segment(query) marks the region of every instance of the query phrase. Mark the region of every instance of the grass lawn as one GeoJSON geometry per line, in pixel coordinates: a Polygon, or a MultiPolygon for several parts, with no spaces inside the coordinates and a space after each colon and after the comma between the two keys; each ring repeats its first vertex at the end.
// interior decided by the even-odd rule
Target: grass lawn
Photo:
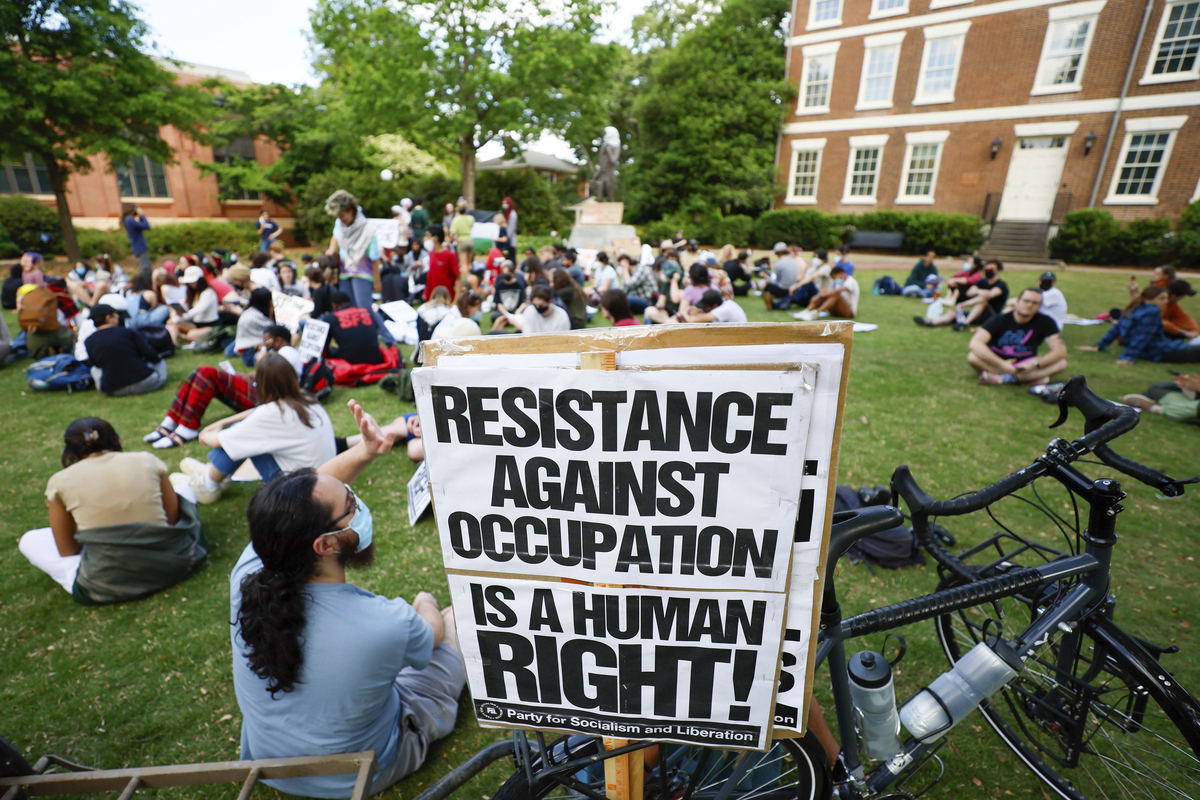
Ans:
{"type": "MultiPolygon", "coordinates": [[[[196,365],[221,359],[181,353],[170,360],[168,388],[148,396],[111,399],[97,392],[37,394],[25,385],[22,364],[0,371],[0,680],[0,732],[32,757],[51,752],[102,768],[237,759],[240,716],[231,685],[228,572],[247,541],[243,510],[257,484],[235,484],[221,502],[200,511],[213,552],[205,568],[185,583],[145,601],[105,608],[82,607],[20,556],[15,546],[23,531],[48,525],[43,494],[47,480],[59,467],[63,428],[74,418],[96,414],[114,423],[128,450],[148,448],[140,438],[162,418],[176,386],[196,365]]],[[[895,465],[907,462],[928,492],[942,498],[977,488],[1032,460],[1056,433],[1071,439],[1083,429],[1077,415],[1062,431],[1046,431],[1057,411],[1015,387],[978,387],[965,359],[968,334],[917,328],[909,319],[926,308],[916,300],[863,295],[860,318],[881,328],[856,337],[851,365],[839,481],[853,486],[886,482],[895,465]]],[[[1183,649],[1165,662],[1195,694],[1200,693],[1196,606],[1199,500],[1194,486],[1187,499],[1165,500],[1143,486],[1123,481],[1129,494],[1114,558],[1119,621],[1140,635],[1183,649]]],[[[356,582],[373,592],[410,597],[423,588],[448,601],[435,526],[428,516],[411,528],[407,522],[405,485],[414,468],[401,454],[376,463],[356,486],[375,513],[379,556],[373,569],[355,575],[356,582]]],[[[929,797],[1042,797],[1035,781],[975,715],[958,727],[942,752],[949,774],[929,797]]],[[[1118,451],[1179,477],[1200,473],[1200,429],[1151,416],[1117,445],[1118,451]]],[[[839,581],[847,614],[933,590],[938,578],[932,567],[876,572],[844,564],[839,581]]],[[[1094,389],[1110,399],[1168,377],[1165,367],[1150,363],[1118,368],[1114,355],[1071,351],[1069,374],[1085,373],[1094,389]]],[[[428,766],[385,794],[387,798],[411,797],[501,732],[481,730],[465,711],[453,736],[431,748],[428,766]]],[[[931,622],[904,630],[910,650],[899,668],[897,694],[903,698],[947,668],[931,622]]],[[[1059,282],[1076,314],[1091,315],[1124,301],[1126,275],[1065,272],[1059,282]]],[[[341,435],[354,428],[344,402],[354,396],[381,420],[411,409],[376,388],[336,391],[327,406],[341,435]]],[[[1057,536],[1012,500],[997,507],[1001,520],[1054,541],[1057,536]]],[[[459,797],[490,797],[509,767],[495,766],[459,791],[459,797]]],[[[997,529],[982,513],[955,526],[961,545],[972,544],[997,529]]],[[[236,797],[236,785],[171,791],[170,797],[236,797]]],[[[1065,336],[1070,346],[1094,343],[1104,328],[1068,327],[1065,336]]],[[[751,297],[742,299],[752,320],[789,320],[751,297]]],[[[162,453],[172,470],[186,454],[203,458],[205,448],[195,444],[162,453]]],[[[1032,283],[1035,273],[1008,273],[1013,291],[1032,283]]],[[[858,276],[865,293],[882,271],[861,269],[858,276]]],[[[1063,504],[1064,493],[1050,488],[1051,504],[1063,504]]],[[[230,412],[215,403],[208,421],[230,412]]],[[[861,643],[878,649],[882,634],[861,643]]]]}

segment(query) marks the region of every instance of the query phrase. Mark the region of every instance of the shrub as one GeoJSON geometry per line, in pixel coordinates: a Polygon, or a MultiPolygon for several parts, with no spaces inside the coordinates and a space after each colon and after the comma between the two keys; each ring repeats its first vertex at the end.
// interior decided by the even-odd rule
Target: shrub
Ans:
{"type": "Polygon", "coordinates": [[[905,214],[903,252],[910,254],[923,254],[932,249],[942,256],[969,254],[974,252],[984,244],[983,219],[969,214],[952,214],[928,211],[905,214]]]}
{"type": "Polygon", "coordinates": [[[518,214],[518,244],[522,234],[546,234],[553,230],[562,230],[571,227],[570,213],[564,211],[549,182],[530,168],[499,171],[486,171],[479,173],[476,185],[476,203],[479,208],[499,211],[502,199],[507,196],[513,198],[518,214]]]}
{"type": "Polygon", "coordinates": [[[757,246],[768,248],[779,241],[800,245],[809,249],[836,247],[840,242],[840,234],[839,215],[828,215],[814,209],[785,209],[765,212],[756,220],[754,228],[754,242],[757,246]]]}
{"type": "Polygon", "coordinates": [[[737,247],[748,247],[752,242],[754,227],[754,219],[747,215],[732,215],[723,218],[723,235],[713,244],[731,244],[737,247]]]}
{"type": "Polygon", "coordinates": [[[1132,221],[1122,226],[1113,238],[1110,246],[1106,252],[1107,260],[1101,263],[1117,265],[1137,265],[1156,264],[1161,260],[1170,260],[1170,240],[1166,238],[1170,231],[1170,223],[1163,219],[1142,219],[1132,221]]]}
{"type": "Polygon", "coordinates": [[[207,252],[217,248],[222,248],[246,254],[256,251],[261,243],[253,221],[197,221],[189,223],[166,224],[153,227],[144,235],[151,253],[156,256],[197,252],[207,252]]]}
{"type": "Polygon", "coordinates": [[[6,228],[0,223],[0,258],[10,258],[17,257],[21,254],[21,250],[12,240],[6,228]]]}
{"type": "Polygon", "coordinates": [[[1108,252],[1120,229],[1119,225],[1108,210],[1094,209],[1080,209],[1066,214],[1057,234],[1050,242],[1050,256],[1067,262],[1093,264],[1103,264],[1110,263],[1108,252]]]}
{"type": "Polygon", "coordinates": [[[102,230],[89,228],[76,228],[76,235],[82,257],[89,258],[106,253],[115,259],[123,258],[129,256],[131,252],[127,236],[123,229],[102,230]]]}
{"type": "Polygon", "coordinates": [[[7,231],[13,243],[22,251],[35,250],[43,254],[58,254],[62,252],[62,236],[61,227],[56,210],[36,200],[20,195],[0,196],[0,223],[7,231]],[[42,236],[47,236],[49,241],[43,241],[42,236]]]}

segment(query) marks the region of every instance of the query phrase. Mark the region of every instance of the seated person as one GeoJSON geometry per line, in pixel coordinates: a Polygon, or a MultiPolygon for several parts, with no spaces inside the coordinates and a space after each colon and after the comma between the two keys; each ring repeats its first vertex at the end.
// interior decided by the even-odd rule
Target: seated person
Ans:
{"type": "Polygon", "coordinates": [[[554,303],[555,293],[549,285],[537,284],[530,289],[530,301],[521,314],[506,313],[504,319],[522,333],[529,334],[548,332],[564,332],[572,329],[569,314],[554,303]]]}
{"type": "Polygon", "coordinates": [[[2,314],[0,314],[0,366],[4,366],[7,360],[13,352],[13,340],[7,322],[2,314]]]}
{"type": "Polygon", "coordinates": [[[167,327],[173,339],[179,342],[181,334],[188,342],[198,341],[219,322],[219,304],[216,290],[210,287],[202,267],[188,266],[179,282],[187,288],[186,311],[181,314],[173,313],[167,327]]]}
{"type": "Polygon", "coordinates": [[[505,312],[499,310],[500,306],[516,313],[520,313],[527,286],[522,274],[516,270],[514,262],[510,259],[506,259],[501,262],[501,272],[496,278],[492,294],[498,308],[493,313],[493,322],[505,312]]]}
{"type": "Polygon", "coordinates": [[[971,326],[984,323],[1002,312],[1007,302],[1009,294],[1009,286],[999,277],[1004,268],[999,260],[988,260],[982,273],[983,279],[972,285],[959,286],[960,297],[966,297],[955,304],[940,317],[932,321],[920,316],[914,316],[913,321],[921,326],[928,327],[951,325],[955,331],[961,331],[971,326]]]}
{"type": "Polygon", "coordinates": [[[630,254],[621,254],[618,258],[618,268],[625,293],[631,309],[636,313],[642,313],[653,303],[658,292],[658,286],[653,273],[653,258],[649,244],[643,246],[643,256],[640,261],[630,254]]]}
{"type": "Polygon", "coordinates": [[[161,299],[159,294],[153,290],[151,277],[139,274],[130,279],[124,296],[126,304],[127,318],[126,325],[134,330],[151,325],[164,325],[169,317],[171,309],[161,299]]]}
{"type": "MultiPolygon", "coordinates": [[[[362,434],[361,442],[318,469],[286,473],[257,491],[247,510],[250,540],[230,575],[234,690],[242,716],[241,759],[255,759],[374,750],[379,763],[367,793],[380,792],[420,767],[430,743],[452,732],[466,675],[459,651],[452,609],[440,610],[434,596],[421,591],[412,602],[380,596],[348,583],[346,567],[368,567],[375,555],[371,510],[349,487],[374,459],[388,454],[394,439],[354,402],[350,401],[362,434]]],[[[269,780],[268,785],[291,794],[322,797],[347,797],[354,790],[355,774],[269,780]]]]}
{"type": "Polygon", "coordinates": [[[173,484],[190,486],[201,504],[215,503],[228,485],[228,478],[249,458],[264,481],[268,482],[281,471],[316,468],[336,456],[334,432],[328,415],[314,395],[300,389],[295,369],[286,359],[275,353],[266,353],[260,358],[255,371],[255,385],[259,405],[206,426],[199,434],[200,442],[212,448],[207,465],[194,458],[184,458],[180,465],[181,472],[170,475],[173,484]]]}
{"type": "Polygon", "coordinates": [[[800,276],[804,269],[799,260],[791,255],[791,250],[786,242],[779,241],[774,246],[773,251],[777,259],[773,267],[773,278],[765,283],[762,290],[764,301],[769,309],[780,308],[787,308],[790,303],[791,287],[796,286],[800,281],[800,276]]]}
{"type": "Polygon", "coordinates": [[[336,344],[336,352],[330,347],[330,355],[352,364],[381,364],[386,360],[379,344],[381,334],[378,327],[380,323],[370,311],[354,306],[349,295],[339,290],[332,294],[333,311],[320,318],[330,325],[329,344],[336,344]]]}
{"type": "Polygon", "coordinates": [[[567,270],[560,268],[556,268],[551,275],[551,283],[561,307],[566,309],[570,318],[572,329],[581,329],[587,327],[588,320],[587,301],[584,289],[576,283],[567,270]]]}
{"type": "MultiPolygon", "coordinates": [[[[1158,287],[1167,288],[1170,282],[1176,279],[1176,269],[1169,265],[1154,267],[1151,273],[1151,281],[1149,285],[1158,287]]],[[[1137,305],[1142,291],[1135,277],[1131,277],[1127,285],[1130,305],[1137,305]]]]}
{"type": "Polygon", "coordinates": [[[861,293],[859,285],[854,277],[846,272],[842,266],[839,264],[832,267],[830,273],[831,284],[829,289],[818,292],[809,302],[807,310],[797,313],[797,318],[807,321],[815,320],[823,310],[834,317],[853,319],[856,315],[861,293]]]}
{"type": "Polygon", "coordinates": [[[992,317],[975,332],[969,344],[968,363],[979,374],[979,384],[1019,384],[1027,386],[1049,383],[1049,377],[1067,369],[1066,348],[1054,320],[1039,312],[1042,301],[1041,290],[1030,288],[1020,294],[1012,311],[992,317]],[[1038,356],[1038,349],[1044,341],[1049,345],[1049,352],[1044,356],[1038,356]]]}
{"type": "Polygon", "coordinates": [[[240,315],[249,301],[250,293],[254,287],[248,268],[240,264],[234,264],[223,270],[223,279],[231,289],[225,294],[220,296],[220,311],[235,315],[240,315]]]}
{"type": "Polygon", "coordinates": [[[96,605],[144,598],[186,579],[203,564],[208,549],[196,512],[194,496],[187,489],[175,490],[167,478],[167,467],[160,459],[146,452],[123,452],[119,436],[106,420],[90,417],[73,421],[64,432],[63,469],[51,477],[46,488],[50,527],[30,531],[21,537],[18,548],[31,564],[45,572],[81,604],[96,605]]]}
{"type": "Polygon", "coordinates": [[[274,270],[267,265],[271,260],[271,254],[267,252],[259,252],[252,255],[249,273],[250,281],[257,287],[265,288],[272,291],[282,291],[278,278],[274,270]]]}
{"type": "Polygon", "coordinates": [[[636,326],[642,324],[634,315],[624,291],[620,289],[611,289],[601,297],[601,312],[613,327],[636,326]]]}
{"type": "Polygon", "coordinates": [[[452,308],[442,319],[434,329],[430,338],[434,340],[459,338],[465,336],[479,336],[481,332],[478,322],[482,317],[482,297],[474,291],[464,290],[459,293],[452,308]]]}
{"type": "Polygon", "coordinates": [[[1119,338],[1126,349],[1119,357],[1116,363],[1123,366],[1133,364],[1138,358],[1165,363],[1191,363],[1200,362],[1200,345],[1192,346],[1185,340],[1167,338],[1163,330],[1162,311],[1166,306],[1169,296],[1168,289],[1152,285],[1142,291],[1137,305],[1116,322],[1094,346],[1077,346],[1079,350],[1104,352],[1108,346],[1119,338]]]}
{"type": "Polygon", "coordinates": [[[1054,319],[1060,330],[1062,330],[1068,311],[1067,301],[1061,290],[1056,287],[1056,275],[1052,272],[1046,271],[1039,277],[1039,287],[1043,294],[1043,300],[1041,312],[1054,319]]]}
{"type": "Polygon", "coordinates": [[[33,251],[28,251],[21,256],[20,263],[22,270],[23,284],[32,284],[41,287],[46,287],[46,279],[44,273],[41,268],[43,265],[43,258],[40,253],[33,251]]]}
{"type": "Polygon", "coordinates": [[[713,288],[708,268],[705,264],[698,262],[691,265],[688,269],[688,283],[682,290],[682,299],[679,305],[679,312],[684,313],[698,302],[705,292],[713,288]]]}
{"type": "Polygon", "coordinates": [[[301,282],[297,281],[297,269],[295,263],[286,261],[279,264],[279,279],[282,292],[287,295],[304,298],[308,298],[308,288],[301,282]]]}
{"type": "Polygon", "coordinates": [[[848,245],[841,245],[837,250],[838,256],[834,266],[841,266],[847,276],[853,276],[855,269],[855,265],[849,256],[850,250],[848,245]]]}
{"type": "Polygon", "coordinates": [[[53,354],[68,352],[73,348],[75,341],[59,295],[50,288],[27,283],[18,289],[16,299],[17,321],[25,335],[25,343],[29,353],[35,360],[53,354]]]}
{"type": "Polygon", "coordinates": [[[685,309],[681,310],[677,316],[683,322],[695,323],[718,322],[747,322],[746,312],[733,299],[725,299],[717,289],[707,289],[695,304],[685,309]]]}
{"type": "Polygon", "coordinates": [[[137,331],[121,325],[118,312],[109,306],[98,304],[92,308],[91,318],[97,329],[82,342],[87,354],[86,365],[102,370],[98,388],[109,396],[123,396],[153,392],[163,387],[167,377],[167,364],[137,331]]]}
{"type": "Polygon", "coordinates": [[[1200,423],[1200,402],[1197,398],[1197,393],[1200,389],[1200,375],[1176,375],[1172,381],[1152,383],[1144,394],[1132,394],[1121,396],[1120,402],[1153,414],[1160,414],[1170,419],[1183,422],[1200,423]]]}
{"type": "Polygon", "coordinates": [[[84,261],[78,261],[65,277],[68,292],[71,297],[83,305],[89,306],[94,305],[93,294],[96,282],[96,272],[84,261]]]}
{"type": "Polygon", "coordinates": [[[326,270],[333,259],[323,256],[318,261],[318,266],[309,266],[305,272],[305,278],[308,282],[310,295],[314,306],[310,316],[317,319],[333,310],[332,301],[332,295],[336,288],[333,284],[326,282],[326,270]]]}
{"type": "MultiPolygon", "coordinates": [[[[1169,338],[1191,340],[1200,337],[1200,326],[1193,317],[1180,307],[1179,302],[1185,298],[1196,295],[1196,291],[1186,280],[1176,279],[1167,283],[1168,300],[1162,312],[1164,332],[1169,338]]],[[[1193,344],[1200,344],[1199,340],[1193,344]]]]}
{"type": "Polygon", "coordinates": [[[937,277],[938,271],[935,262],[937,253],[931,249],[925,256],[916,263],[905,282],[901,292],[902,296],[917,297],[932,297],[934,293],[928,286],[930,277],[937,277]]]}
{"type": "Polygon", "coordinates": [[[964,269],[951,275],[946,281],[946,289],[963,288],[974,285],[984,279],[985,262],[975,255],[965,258],[964,269]]]}
{"type": "MultiPolygon", "coordinates": [[[[832,267],[828,261],[828,252],[819,248],[815,253],[812,262],[804,268],[802,276],[788,287],[786,296],[778,300],[772,296],[772,309],[786,309],[795,304],[807,308],[813,297],[832,288],[833,280],[831,276],[832,267]]],[[[768,287],[764,292],[764,297],[771,292],[768,287]]]]}
{"type": "Polygon", "coordinates": [[[15,264],[10,269],[10,276],[4,280],[2,286],[0,286],[0,307],[9,310],[15,310],[16,306],[17,291],[23,285],[22,270],[20,264],[15,264]]]}
{"type": "MultiPolygon", "coordinates": [[[[166,449],[185,444],[198,438],[203,416],[212,400],[219,399],[237,413],[257,406],[257,388],[246,376],[228,373],[218,367],[202,365],[180,384],[170,409],[160,425],[142,439],[158,449],[166,449]]],[[[264,333],[264,343],[259,352],[260,359],[265,353],[276,353],[292,365],[298,380],[304,365],[303,357],[291,344],[291,332],[284,326],[271,326],[264,333]]]]}
{"type": "Polygon", "coordinates": [[[264,331],[273,324],[274,311],[271,290],[259,287],[252,290],[247,306],[238,317],[235,339],[225,348],[225,356],[232,358],[240,356],[246,366],[254,366],[258,348],[262,346],[264,331]]]}
{"type": "Polygon", "coordinates": [[[682,270],[669,256],[656,261],[654,267],[654,276],[660,290],[653,305],[645,309],[644,318],[647,324],[664,324],[670,322],[677,315],[683,295],[681,286],[682,270]]]}
{"type": "Polygon", "coordinates": [[[453,311],[454,307],[450,290],[443,286],[438,286],[432,292],[430,298],[419,307],[417,311],[418,317],[417,321],[418,337],[423,340],[431,337],[433,331],[442,320],[453,311]]]}

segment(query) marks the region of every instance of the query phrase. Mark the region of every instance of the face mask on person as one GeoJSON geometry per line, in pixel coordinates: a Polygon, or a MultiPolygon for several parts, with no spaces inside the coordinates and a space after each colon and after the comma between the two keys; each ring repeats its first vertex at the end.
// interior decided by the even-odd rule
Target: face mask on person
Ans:
{"type": "Polygon", "coordinates": [[[75,268],[75,270],[78,275],[83,276],[86,274],[87,270],[85,266],[80,265],[75,268]]]}
{"type": "Polygon", "coordinates": [[[834,280],[832,285],[834,289],[840,288],[845,284],[845,279],[841,278],[834,280]]]}
{"type": "Polygon", "coordinates": [[[433,250],[435,246],[435,240],[431,238],[424,239],[423,248],[424,250],[429,251],[433,250]]]}
{"type": "Polygon", "coordinates": [[[985,270],[984,273],[986,280],[990,281],[996,276],[996,272],[993,270],[985,270]]]}
{"type": "Polygon", "coordinates": [[[1049,280],[1042,280],[1039,284],[1039,288],[1044,292],[1049,290],[1053,287],[1053,282],[1049,280]]]}
{"type": "Polygon", "coordinates": [[[477,323],[481,322],[483,315],[482,310],[471,315],[471,319],[477,323]]]}
{"type": "MultiPolygon", "coordinates": [[[[373,518],[369,508],[347,484],[346,489],[353,498],[354,507],[353,515],[346,529],[335,530],[323,535],[328,536],[338,535],[345,530],[352,530],[358,535],[359,539],[355,552],[360,553],[371,545],[373,538],[373,518]]],[[[341,520],[334,520],[334,525],[341,520]]]]}

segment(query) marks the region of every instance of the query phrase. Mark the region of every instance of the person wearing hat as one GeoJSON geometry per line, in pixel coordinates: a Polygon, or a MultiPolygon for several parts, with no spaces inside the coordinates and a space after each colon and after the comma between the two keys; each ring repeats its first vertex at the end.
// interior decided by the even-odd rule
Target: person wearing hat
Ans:
{"type": "Polygon", "coordinates": [[[91,319],[97,327],[81,344],[86,356],[84,363],[101,371],[98,389],[110,396],[123,396],[152,392],[162,388],[167,378],[167,364],[136,330],[122,326],[119,313],[115,308],[99,303],[91,309],[91,319]]]}
{"type": "Polygon", "coordinates": [[[178,341],[181,335],[188,341],[194,342],[200,339],[219,321],[219,304],[216,291],[210,287],[202,267],[193,265],[187,267],[178,282],[187,289],[186,309],[182,314],[173,313],[167,327],[173,338],[178,341]]]}
{"type": "Polygon", "coordinates": [[[777,259],[773,267],[774,275],[763,287],[763,297],[768,309],[785,309],[792,303],[790,298],[791,292],[790,287],[798,283],[802,267],[800,262],[793,257],[787,243],[780,241],[774,245],[773,252],[777,259]]]}
{"type": "Polygon", "coordinates": [[[239,264],[234,264],[224,270],[222,278],[229,287],[229,291],[225,294],[220,296],[220,312],[231,314],[236,316],[240,315],[248,302],[250,293],[254,287],[249,267],[239,264]]]}
{"type": "Polygon", "coordinates": [[[1056,275],[1050,271],[1046,271],[1039,277],[1039,287],[1042,291],[1043,299],[1040,313],[1047,315],[1053,319],[1061,332],[1064,325],[1068,310],[1067,302],[1061,290],[1056,287],[1056,275]]]}
{"type": "Polygon", "coordinates": [[[1194,296],[1197,292],[1187,281],[1180,279],[1173,279],[1167,285],[1168,301],[1162,312],[1164,332],[1168,338],[1185,339],[1190,340],[1200,337],[1200,328],[1195,319],[1180,307],[1179,301],[1187,297],[1194,296]]]}

